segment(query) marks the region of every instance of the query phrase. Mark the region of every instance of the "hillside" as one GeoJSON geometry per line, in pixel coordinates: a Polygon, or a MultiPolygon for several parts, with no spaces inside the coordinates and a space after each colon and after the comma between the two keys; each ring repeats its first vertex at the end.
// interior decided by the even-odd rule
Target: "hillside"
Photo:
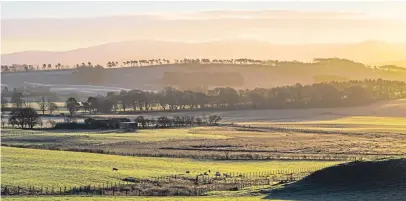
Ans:
{"type": "Polygon", "coordinates": [[[315,172],[302,180],[286,187],[272,192],[267,198],[274,199],[303,200],[403,200],[406,196],[406,167],[406,159],[396,159],[394,160],[389,160],[373,162],[354,162],[347,164],[331,167],[315,172]]]}
{"type": "Polygon", "coordinates": [[[237,89],[268,88],[277,86],[292,85],[297,83],[306,84],[311,84],[323,81],[332,81],[374,79],[382,78],[382,79],[406,81],[406,72],[382,70],[375,70],[364,65],[346,60],[336,60],[332,63],[325,62],[319,63],[298,63],[290,62],[282,63],[278,66],[270,66],[245,64],[168,64],[144,67],[135,67],[117,68],[98,70],[91,70],[75,73],[76,70],[64,70],[2,73],[1,76],[2,79],[1,84],[8,87],[10,89],[27,85],[45,85],[51,87],[51,90],[59,94],[68,94],[74,92],[84,96],[95,95],[99,94],[104,95],[110,91],[119,91],[123,89],[159,90],[167,86],[171,86],[185,90],[192,89],[209,89],[217,87],[232,87],[237,89]]]}
{"type": "Polygon", "coordinates": [[[367,41],[359,43],[347,44],[314,44],[292,45],[282,45],[250,40],[223,40],[219,41],[195,43],[179,42],[174,42],[151,40],[135,40],[131,41],[116,42],[61,52],[33,51],[18,52],[10,54],[4,54],[1,56],[2,64],[31,64],[42,65],[43,63],[71,65],[84,62],[98,63],[104,65],[109,61],[119,61],[120,66],[122,61],[138,59],[147,59],[164,58],[172,60],[186,58],[219,58],[223,59],[234,58],[271,59],[282,60],[289,60],[310,61],[314,58],[325,57],[336,57],[349,59],[365,63],[383,63],[389,61],[403,60],[406,56],[406,44],[393,44],[376,41],[367,41]]]}

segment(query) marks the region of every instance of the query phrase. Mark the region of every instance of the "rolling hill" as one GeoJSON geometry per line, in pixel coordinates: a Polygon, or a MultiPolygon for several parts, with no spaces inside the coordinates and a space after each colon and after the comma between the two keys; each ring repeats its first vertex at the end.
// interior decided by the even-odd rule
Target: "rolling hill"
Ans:
{"type": "Polygon", "coordinates": [[[4,54],[1,56],[2,64],[32,64],[41,65],[45,63],[55,64],[58,63],[70,65],[89,61],[95,64],[98,63],[104,65],[109,61],[119,61],[120,66],[122,61],[138,59],[145,59],[164,58],[172,60],[186,58],[219,58],[223,59],[236,58],[270,59],[283,60],[291,60],[310,61],[314,58],[338,57],[357,61],[368,64],[375,63],[384,63],[388,61],[394,61],[406,59],[406,44],[393,44],[376,41],[367,41],[359,43],[349,44],[312,44],[290,45],[282,45],[250,40],[226,40],[207,42],[195,43],[160,41],[154,40],[135,40],[131,41],[116,42],[61,52],[37,51],[32,51],[18,52],[10,54],[4,54]]]}
{"type": "Polygon", "coordinates": [[[316,172],[298,182],[271,193],[268,198],[274,199],[303,200],[391,200],[403,200],[406,196],[406,184],[404,181],[406,178],[406,159],[389,160],[373,162],[354,162],[347,164],[330,167],[316,172]]]}

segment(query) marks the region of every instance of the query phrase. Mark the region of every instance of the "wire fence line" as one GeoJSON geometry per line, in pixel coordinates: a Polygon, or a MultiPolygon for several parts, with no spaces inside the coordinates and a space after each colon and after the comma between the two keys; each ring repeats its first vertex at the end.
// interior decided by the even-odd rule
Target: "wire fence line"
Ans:
{"type": "Polygon", "coordinates": [[[389,154],[356,154],[334,153],[300,153],[276,152],[272,151],[268,152],[242,151],[238,150],[234,151],[220,150],[209,150],[211,151],[194,150],[190,153],[170,153],[162,152],[162,147],[160,152],[147,152],[149,151],[135,153],[127,152],[120,152],[109,150],[94,148],[84,148],[76,147],[72,148],[62,147],[50,147],[46,145],[32,145],[10,144],[2,142],[1,146],[8,147],[53,150],[92,153],[113,155],[126,156],[151,157],[181,158],[205,159],[218,160],[281,160],[279,161],[288,160],[319,161],[351,161],[369,159],[376,159],[400,156],[404,156],[404,154],[395,154],[397,155],[389,154]],[[226,152],[230,152],[227,155],[226,152]]]}
{"type": "Polygon", "coordinates": [[[204,173],[196,175],[188,174],[180,174],[167,176],[153,177],[145,179],[127,178],[117,182],[111,182],[95,185],[73,186],[61,186],[57,187],[43,186],[19,186],[1,185],[1,194],[4,196],[16,196],[25,195],[29,196],[46,195],[82,195],[135,196],[199,196],[211,191],[229,191],[238,190],[245,187],[254,186],[268,186],[287,183],[299,180],[324,167],[318,167],[316,168],[306,168],[286,169],[255,172],[247,172],[243,173],[237,172],[222,173],[218,172],[204,173]]]}

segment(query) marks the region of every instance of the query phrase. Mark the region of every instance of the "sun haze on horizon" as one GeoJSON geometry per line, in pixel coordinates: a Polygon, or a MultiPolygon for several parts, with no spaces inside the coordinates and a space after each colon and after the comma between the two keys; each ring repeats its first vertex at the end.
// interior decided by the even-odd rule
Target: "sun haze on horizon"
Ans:
{"type": "Polygon", "coordinates": [[[119,41],[146,40],[189,42],[219,41],[226,40],[259,41],[281,44],[334,43],[352,43],[370,40],[374,40],[395,43],[405,43],[406,27],[406,16],[402,15],[406,10],[406,2],[278,2],[273,2],[7,2],[1,4],[2,22],[2,54],[8,54],[16,52],[37,50],[44,51],[66,51],[119,41]]]}

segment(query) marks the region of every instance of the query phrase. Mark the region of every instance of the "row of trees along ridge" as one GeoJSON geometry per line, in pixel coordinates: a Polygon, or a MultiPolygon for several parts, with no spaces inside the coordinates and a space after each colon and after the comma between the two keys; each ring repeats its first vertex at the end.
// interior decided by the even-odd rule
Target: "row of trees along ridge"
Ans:
{"type": "Polygon", "coordinates": [[[105,96],[89,97],[85,102],[80,102],[74,98],[70,98],[66,101],[66,105],[71,115],[80,110],[85,113],[92,114],[143,111],[145,112],[153,110],[168,110],[172,111],[185,110],[208,109],[251,109],[259,108],[263,109],[274,108],[299,108],[353,106],[367,104],[381,100],[388,100],[406,98],[406,83],[401,81],[392,81],[379,79],[375,80],[366,79],[362,81],[353,80],[352,81],[320,83],[304,86],[300,84],[289,86],[270,88],[259,88],[242,90],[238,90],[231,88],[216,88],[205,93],[190,91],[181,91],[174,88],[168,87],[158,92],[135,90],[116,92],[110,92],[105,96]]]}
{"type": "MultiPolygon", "coordinates": [[[[180,64],[215,64],[252,65],[275,66],[283,67],[290,66],[300,66],[309,67],[312,65],[339,65],[343,67],[350,65],[367,68],[364,64],[355,62],[347,59],[333,58],[315,58],[313,62],[285,61],[266,59],[259,60],[259,59],[240,58],[230,59],[219,59],[197,58],[195,59],[186,58],[182,59],[174,59],[172,62],[168,59],[149,59],[120,61],[110,61],[106,62],[105,67],[109,68],[126,67],[131,67],[152,66],[157,65],[180,64]]],[[[3,72],[36,71],[41,70],[54,70],[88,68],[104,68],[104,66],[99,64],[92,64],[92,62],[82,62],[81,64],[69,65],[64,65],[60,63],[54,64],[41,64],[37,65],[31,64],[24,64],[2,65],[0,70],[3,72]]],[[[393,65],[385,65],[370,67],[372,69],[377,69],[387,71],[406,71],[404,68],[393,65]]]]}

